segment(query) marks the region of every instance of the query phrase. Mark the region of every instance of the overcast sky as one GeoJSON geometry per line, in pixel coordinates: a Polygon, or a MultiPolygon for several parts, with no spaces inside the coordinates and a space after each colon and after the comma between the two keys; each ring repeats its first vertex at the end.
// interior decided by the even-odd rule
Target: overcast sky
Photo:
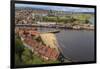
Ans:
{"type": "Polygon", "coordinates": [[[28,7],[40,9],[38,8],[42,9],[51,10],[63,11],[67,11],[76,12],[94,12],[94,8],[89,8],[77,7],[71,7],[67,6],[69,7],[65,6],[55,6],[43,5],[36,5],[32,4],[34,5],[30,4],[15,4],[15,7],[28,7]]]}

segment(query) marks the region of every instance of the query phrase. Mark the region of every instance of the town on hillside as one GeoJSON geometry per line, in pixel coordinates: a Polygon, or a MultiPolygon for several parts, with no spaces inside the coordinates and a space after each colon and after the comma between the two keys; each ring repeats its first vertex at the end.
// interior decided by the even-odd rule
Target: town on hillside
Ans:
{"type": "Polygon", "coordinates": [[[15,64],[17,65],[21,65],[38,64],[43,64],[60,63],[69,63],[73,62],[69,57],[65,57],[63,54],[61,47],[60,47],[56,37],[55,34],[60,32],[62,30],[79,30],[94,31],[94,25],[91,21],[90,19],[93,17],[94,17],[94,15],[93,13],[83,12],[69,12],[53,10],[39,9],[26,7],[15,7],[15,64]],[[57,30],[48,31],[44,32],[38,30],[42,28],[52,28],[57,30]]]}

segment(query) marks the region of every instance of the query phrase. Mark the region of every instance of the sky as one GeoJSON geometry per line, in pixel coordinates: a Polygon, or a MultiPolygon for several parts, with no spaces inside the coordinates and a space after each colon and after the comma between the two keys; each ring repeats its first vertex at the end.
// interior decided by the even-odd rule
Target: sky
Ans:
{"type": "Polygon", "coordinates": [[[94,12],[95,11],[94,8],[86,8],[80,7],[76,7],[62,6],[57,6],[43,5],[36,5],[32,4],[34,5],[30,4],[15,4],[15,7],[27,7],[40,9],[38,8],[42,9],[51,10],[61,11],[65,11],[76,12],[94,12]]]}

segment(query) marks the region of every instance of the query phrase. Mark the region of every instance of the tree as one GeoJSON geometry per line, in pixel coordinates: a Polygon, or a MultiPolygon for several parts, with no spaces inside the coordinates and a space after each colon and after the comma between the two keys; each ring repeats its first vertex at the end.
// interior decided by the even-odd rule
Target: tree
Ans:
{"type": "Polygon", "coordinates": [[[21,56],[24,50],[24,47],[22,42],[21,39],[17,38],[15,40],[15,52],[18,56],[20,60],[18,61],[22,61],[21,58],[21,56]]]}
{"type": "Polygon", "coordinates": [[[86,19],[85,22],[87,25],[89,22],[89,20],[86,19]]]}
{"type": "Polygon", "coordinates": [[[26,47],[22,55],[22,60],[24,64],[32,64],[33,62],[33,55],[32,51],[27,48],[26,47]]]}
{"type": "Polygon", "coordinates": [[[56,21],[56,25],[59,21],[59,17],[57,15],[56,21]]]}

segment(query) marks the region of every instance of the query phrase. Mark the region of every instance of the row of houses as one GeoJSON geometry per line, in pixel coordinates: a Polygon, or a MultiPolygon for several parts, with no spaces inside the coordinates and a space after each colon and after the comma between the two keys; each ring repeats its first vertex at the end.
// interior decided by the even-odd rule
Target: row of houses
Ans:
{"type": "Polygon", "coordinates": [[[30,30],[26,31],[28,30],[20,30],[18,31],[17,32],[23,40],[23,44],[27,47],[32,50],[32,52],[39,56],[45,60],[57,60],[59,56],[59,52],[54,48],[50,48],[52,47],[45,45],[47,44],[43,44],[42,40],[38,41],[36,40],[41,38],[39,37],[35,39],[34,40],[33,35],[35,38],[35,36],[40,34],[36,31],[30,30]],[[27,34],[26,35],[26,33],[27,33],[27,34]]]}
{"type": "Polygon", "coordinates": [[[57,59],[59,55],[57,51],[56,53],[56,50],[53,48],[47,47],[49,46],[42,45],[42,44],[37,42],[37,41],[30,39],[32,38],[28,39],[26,39],[28,38],[24,39],[24,42],[29,46],[31,46],[33,52],[38,55],[45,60],[56,60],[57,59]]]}
{"type": "Polygon", "coordinates": [[[28,24],[26,23],[30,24],[34,22],[33,19],[32,15],[32,11],[30,10],[15,10],[15,24],[28,24]]]}
{"type": "Polygon", "coordinates": [[[88,30],[94,30],[94,25],[90,24],[78,24],[80,25],[75,25],[71,27],[74,29],[78,29],[81,30],[79,29],[88,30]]]}

